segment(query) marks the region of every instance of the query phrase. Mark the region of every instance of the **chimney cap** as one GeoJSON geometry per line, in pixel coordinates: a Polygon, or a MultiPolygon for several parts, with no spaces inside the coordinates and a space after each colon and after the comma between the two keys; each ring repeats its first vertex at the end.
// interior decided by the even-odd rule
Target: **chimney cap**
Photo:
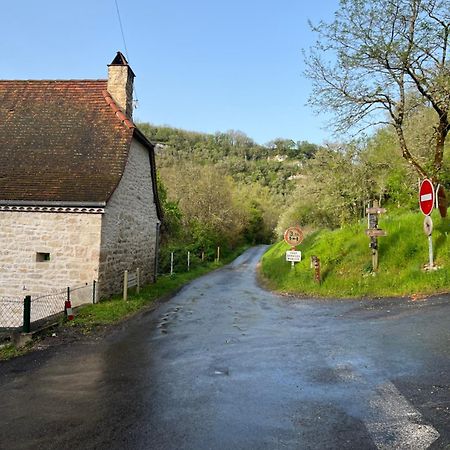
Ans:
{"type": "Polygon", "coordinates": [[[133,71],[129,65],[128,62],[123,54],[119,51],[118,51],[112,62],[108,65],[108,67],[113,66],[127,66],[133,76],[135,77],[135,75],[133,71]]]}

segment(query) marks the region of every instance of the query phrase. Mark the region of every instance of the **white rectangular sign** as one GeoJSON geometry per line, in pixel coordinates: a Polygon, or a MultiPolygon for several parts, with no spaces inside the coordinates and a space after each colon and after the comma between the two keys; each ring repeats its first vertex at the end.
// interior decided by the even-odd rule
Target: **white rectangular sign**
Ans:
{"type": "Polygon", "coordinates": [[[301,260],[301,251],[286,251],[286,261],[293,262],[300,262],[301,260]]]}

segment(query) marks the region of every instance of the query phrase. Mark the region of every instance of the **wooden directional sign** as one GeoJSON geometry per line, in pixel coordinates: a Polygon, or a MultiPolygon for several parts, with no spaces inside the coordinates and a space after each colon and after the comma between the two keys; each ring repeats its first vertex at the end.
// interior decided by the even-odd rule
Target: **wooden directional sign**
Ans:
{"type": "Polygon", "coordinates": [[[432,182],[428,179],[424,179],[420,185],[419,196],[419,203],[421,211],[425,215],[430,215],[433,210],[435,202],[435,195],[434,188],[432,182]]]}
{"type": "Polygon", "coordinates": [[[286,243],[293,247],[294,247],[300,244],[303,240],[303,234],[300,228],[298,227],[290,227],[285,231],[284,235],[284,239],[286,243]]]}
{"type": "Polygon", "coordinates": [[[366,209],[367,214],[379,214],[386,213],[387,211],[385,208],[373,207],[366,209]]]}
{"type": "Polygon", "coordinates": [[[387,236],[387,232],[385,230],[377,229],[366,229],[365,232],[367,236],[372,237],[378,237],[387,236]]]}

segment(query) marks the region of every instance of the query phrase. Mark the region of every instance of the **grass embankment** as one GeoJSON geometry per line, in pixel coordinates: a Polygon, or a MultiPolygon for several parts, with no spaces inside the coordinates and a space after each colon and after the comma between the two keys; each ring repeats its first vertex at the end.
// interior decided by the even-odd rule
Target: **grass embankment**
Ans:
{"type": "Polygon", "coordinates": [[[372,274],[371,252],[369,248],[369,239],[364,232],[367,227],[366,221],[334,231],[326,230],[317,231],[308,235],[298,249],[302,251],[302,261],[292,271],[289,263],[285,261],[285,253],[290,247],[282,241],[272,246],[262,258],[261,272],[269,287],[274,290],[283,292],[316,296],[345,297],[359,297],[398,296],[446,292],[450,291],[450,218],[443,219],[435,212],[432,217],[434,223],[433,240],[435,262],[440,270],[423,272],[424,265],[428,263],[428,241],[423,231],[423,215],[419,213],[392,213],[388,210],[387,214],[380,216],[379,227],[387,231],[388,235],[379,239],[379,270],[372,274]],[[322,282],[319,286],[313,279],[313,271],[310,267],[310,258],[313,254],[321,259],[322,282]]]}

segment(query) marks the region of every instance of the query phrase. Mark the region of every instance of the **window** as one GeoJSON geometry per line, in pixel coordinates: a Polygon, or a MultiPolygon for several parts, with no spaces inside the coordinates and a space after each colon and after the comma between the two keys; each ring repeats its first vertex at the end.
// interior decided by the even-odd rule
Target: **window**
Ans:
{"type": "Polygon", "coordinates": [[[50,253],[46,253],[38,252],[36,254],[36,262],[41,262],[50,261],[50,253]]]}

